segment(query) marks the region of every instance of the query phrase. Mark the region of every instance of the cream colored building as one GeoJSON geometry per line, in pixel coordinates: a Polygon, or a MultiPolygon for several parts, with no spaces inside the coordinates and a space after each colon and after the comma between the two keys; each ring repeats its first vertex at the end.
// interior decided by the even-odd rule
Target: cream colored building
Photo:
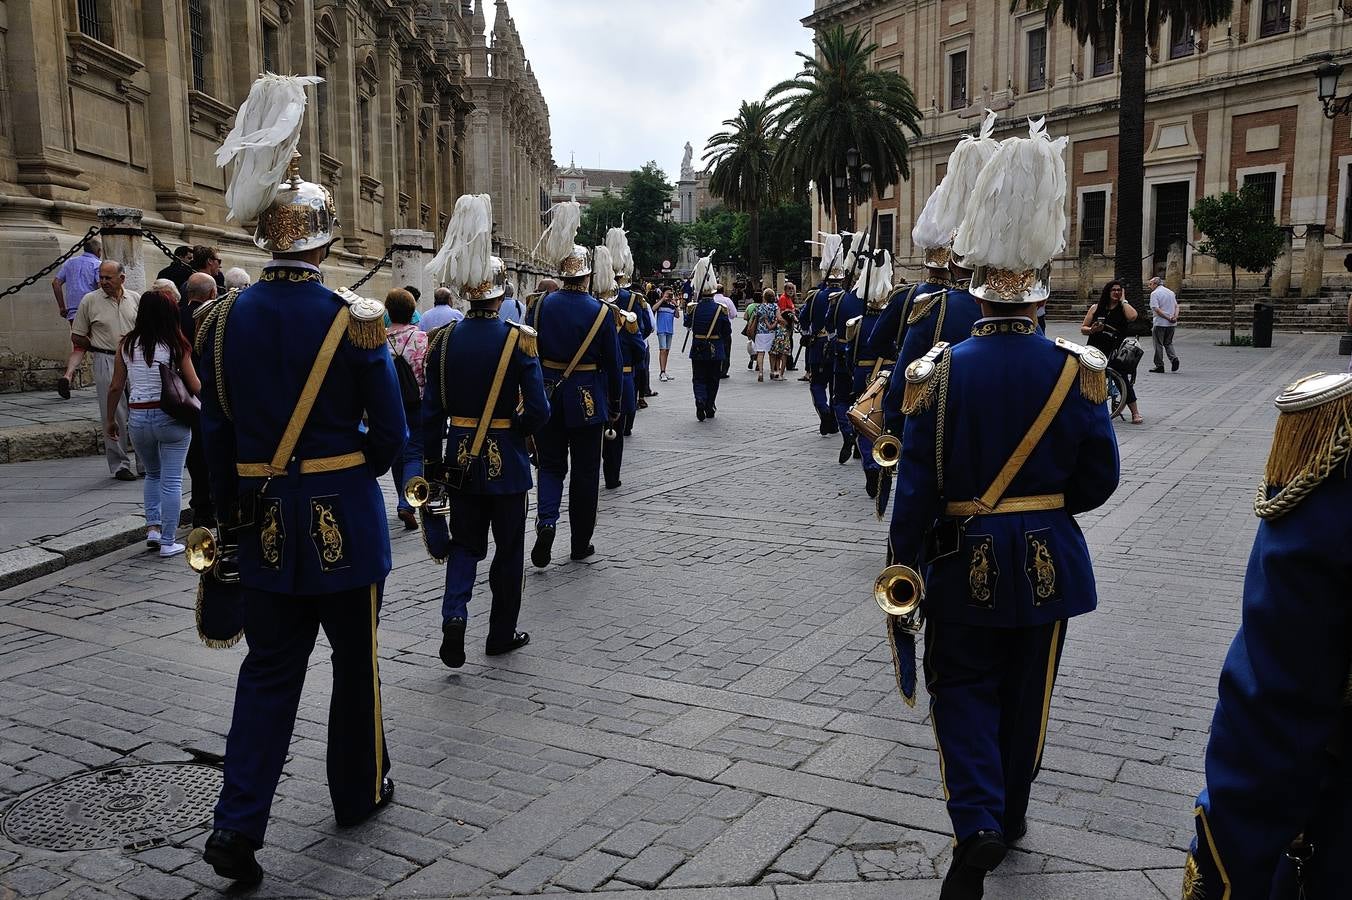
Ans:
{"type": "MultiPolygon", "coordinates": [[[[168,244],[217,244],[226,263],[257,271],[264,259],[242,226],[225,222],[225,176],[212,157],[256,75],[264,70],[322,76],[326,81],[313,90],[300,147],[303,174],[332,188],[342,222],[342,237],[330,262],[337,281],[356,279],[385,253],[393,229],[420,229],[441,235],[458,194],[483,191],[494,195],[496,248],[526,278],[553,172],[548,113],[505,1],[497,0],[494,29],[489,34],[481,0],[143,0],[0,0],[0,288],[19,281],[48,263],[95,223],[98,207],[135,207],[143,211],[143,224],[168,244]]],[[[0,368],[28,358],[61,359],[68,350],[68,330],[55,311],[49,276],[0,303],[0,368]]],[[[146,243],[142,278],[150,279],[168,260],[146,243]]],[[[379,294],[389,282],[388,267],[366,291],[379,294]]]]}
{"type": "MultiPolygon", "coordinates": [[[[1309,240],[1314,275],[1317,229],[1327,230],[1328,274],[1342,273],[1342,257],[1352,246],[1344,236],[1352,226],[1352,118],[1327,119],[1316,96],[1314,71],[1324,53],[1346,62],[1352,58],[1352,4],[1342,0],[1236,0],[1234,20],[1218,27],[1194,29],[1185,22],[1166,22],[1147,63],[1145,189],[1142,231],[1145,275],[1163,268],[1171,234],[1200,241],[1187,213],[1197,199],[1256,181],[1269,190],[1277,223],[1294,227],[1293,283],[1300,285],[1309,240]]],[[[1112,269],[1116,167],[1118,59],[1114,45],[1082,46],[1059,20],[1049,27],[1043,12],[1011,13],[1008,0],[818,0],[804,24],[817,30],[838,24],[864,29],[877,46],[873,66],[901,72],[911,83],[923,115],[923,135],[913,143],[910,179],[879,199],[880,228],[904,266],[920,266],[909,237],[913,221],[943,173],[947,157],[962,134],[975,132],[985,107],[999,112],[998,139],[1023,130],[1026,117],[1046,117],[1049,133],[1068,136],[1067,250],[1059,267],[1069,269],[1082,244],[1093,249],[1095,270],[1105,278],[1112,269]]],[[[1188,283],[1206,286],[1219,280],[1213,262],[1187,248],[1185,262],[1188,283]]],[[[858,213],[862,224],[870,213],[867,206],[858,213]]]]}

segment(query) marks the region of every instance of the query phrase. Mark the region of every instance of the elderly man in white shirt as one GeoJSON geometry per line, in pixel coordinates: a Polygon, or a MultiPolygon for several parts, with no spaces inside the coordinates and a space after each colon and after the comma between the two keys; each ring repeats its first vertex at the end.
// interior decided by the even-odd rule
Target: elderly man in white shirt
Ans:
{"type": "Polygon", "coordinates": [[[1179,310],[1175,293],[1164,285],[1158,276],[1151,279],[1149,283],[1152,289],[1150,296],[1150,305],[1153,315],[1154,367],[1149,371],[1157,373],[1164,373],[1163,360],[1166,352],[1171,362],[1171,371],[1176,372],[1180,366],[1180,361],[1173,348],[1173,341],[1176,324],[1179,318],[1179,310]]]}

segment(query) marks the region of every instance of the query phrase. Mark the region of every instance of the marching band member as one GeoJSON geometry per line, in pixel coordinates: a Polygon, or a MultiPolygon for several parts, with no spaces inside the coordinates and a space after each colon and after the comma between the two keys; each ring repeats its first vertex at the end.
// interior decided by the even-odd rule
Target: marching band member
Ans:
{"type": "MultiPolygon", "coordinates": [[[[868,387],[884,370],[890,374],[894,359],[875,357],[870,350],[870,338],[892,292],[893,273],[890,253],[886,249],[879,251],[879,260],[867,259],[853,291],[864,302],[864,312],[858,319],[847,322],[846,327],[850,339],[848,357],[851,373],[851,403],[865,392],[868,387]]],[[[880,466],[873,456],[873,440],[861,432],[856,431],[856,444],[865,476],[866,493],[872,499],[878,494],[880,466]]]]}
{"type": "MultiPolygon", "coordinates": [[[[853,287],[831,298],[827,320],[827,329],[830,347],[829,364],[832,373],[830,397],[831,411],[842,440],[838,461],[843,466],[853,455],[860,456],[854,428],[848,417],[848,410],[854,400],[854,367],[851,346],[852,338],[847,324],[864,314],[864,301],[857,292],[864,288],[862,280],[853,287]]],[[[856,234],[845,260],[846,273],[856,273],[870,257],[867,234],[856,234]]]]}
{"type": "MultiPolygon", "coordinates": [[[[1117,442],[1106,411],[1106,358],[1094,349],[1044,338],[1035,327],[1036,308],[1048,297],[1048,261],[1063,247],[1065,183],[1064,138],[1052,142],[1038,124],[1028,138],[1006,141],[980,174],[954,247],[975,270],[971,291],[985,314],[959,347],[940,343],[905,369],[905,423],[890,532],[890,559],[912,570],[926,623],[924,670],[947,804],[956,839],[953,861],[942,886],[941,900],[976,900],[983,896],[984,877],[1025,833],[1029,793],[1041,762],[1051,695],[1068,619],[1095,609],[1096,595],[1088,548],[1073,515],[1101,506],[1115,490],[1119,474],[1117,442]]],[[[903,695],[914,699],[914,652],[909,635],[890,628],[903,695]]]]}
{"type": "Polygon", "coordinates": [[[800,315],[800,331],[805,349],[805,360],[813,405],[820,419],[819,431],[823,436],[839,432],[829,393],[832,381],[831,342],[827,331],[833,300],[839,296],[846,276],[843,235],[822,232],[823,241],[819,269],[822,274],[822,282],[809,296],[800,315]]]}
{"type": "Polygon", "coordinates": [[[700,422],[715,416],[722,364],[726,356],[725,345],[731,334],[731,325],[724,307],[714,299],[717,278],[711,254],[696,261],[691,280],[692,309],[688,308],[684,317],[689,336],[693,339],[690,354],[692,365],[692,386],[697,418],[700,422]]]}
{"type": "MultiPolygon", "coordinates": [[[[657,396],[657,392],[651,391],[649,379],[649,351],[647,340],[655,329],[654,317],[641,289],[631,287],[634,264],[633,256],[623,227],[613,227],[607,230],[606,246],[612,258],[617,288],[615,303],[619,308],[636,316],[642,347],[641,357],[634,365],[634,374],[637,391],[636,409],[647,408],[646,397],[657,396]]],[[[622,436],[629,436],[634,422],[634,412],[624,414],[622,436]]]]}
{"type": "Polygon", "coordinates": [[[610,252],[606,245],[595,247],[592,291],[601,301],[611,307],[621,351],[622,367],[619,422],[606,427],[602,448],[602,465],[605,487],[613,490],[621,486],[620,474],[624,449],[624,440],[637,409],[639,398],[636,375],[646,345],[641,335],[637,314],[623,309],[614,302],[619,290],[610,252]]]}

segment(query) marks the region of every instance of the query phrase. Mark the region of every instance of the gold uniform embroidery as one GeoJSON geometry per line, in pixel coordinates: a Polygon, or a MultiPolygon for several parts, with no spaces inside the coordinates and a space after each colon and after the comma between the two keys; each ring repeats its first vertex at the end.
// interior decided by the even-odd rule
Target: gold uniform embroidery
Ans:
{"type": "Polygon", "coordinates": [[[489,479],[495,479],[501,476],[503,469],[503,459],[497,439],[489,438],[486,442],[486,453],[488,461],[487,475],[489,479]]]}
{"type": "Polygon", "coordinates": [[[990,556],[992,546],[990,540],[985,540],[973,546],[969,574],[969,587],[972,599],[981,605],[990,605],[993,595],[994,570],[990,556]]]}
{"type": "Polygon", "coordinates": [[[275,500],[267,503],[264,508],[262,524],[259,531],[261,554],[264,564],[275,569],[280,567],[283,538],[283,532],[280,520],[280,502],[275,500]]]}
{"type": "Polygon", "coordinates": [[[337,525],[332,506],[319,503],[315,503],[315,511],[317,515],[316,525],[322,542],[321,554],[324,560],[331,564],[336,563],[343,558],[343,539],[341,531],[337,525]]]}
{"type": "Polygon", "coordinates": [[[456,460],[457,466],[463,469],[467,467],[470,462],[469,441],[469,437],[466,436],[461,438],[458,446],[456,460]]]}
{"type": "Polygon", "coordinates": [[[1193,856],[1189,854],[1186,860],[1183,878],[1182,900],[1204,900],[1205,894],[1203,882],[1198,864],[1193,856]]]}
{"type": "Polygon", "coordinates": [[[1032,563],[1035,573],[1034,589],[1038,597],[1044,600],[1054,596],[1056,588],[1056,572],[1046,540],[1040,540],[1034,537],[1031,542],[1034,554],[1032,563]]]}
{"type": "Polygon", "coordinates": [[[596,413],[596,405],[590,390],[583,388],[579,388],[579,395],[583,405],[584,416],[591,419],[596,413]]]}

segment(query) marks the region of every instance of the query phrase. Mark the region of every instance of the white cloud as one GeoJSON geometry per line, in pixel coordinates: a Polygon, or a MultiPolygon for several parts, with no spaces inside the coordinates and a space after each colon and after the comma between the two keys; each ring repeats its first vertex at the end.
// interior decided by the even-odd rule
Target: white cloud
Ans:
{"type": "MultiPolygon", "coordinates": [[[[553,152],[556,162],[566,166],[572,153],[581,166],[631,170],[655,159],[673,182],[678,172],[685,142],[693,144],[698,169],[706,138],[722,129],[721,121],[735,116],[742,100],[761,99],[769,87],[796,74],[802,66],[794,51],[811,52],[811,33],[799,20],[812,12],[812,0],[607,0],[513,0],[508,6],[550,111],[553,152]]],[[[494,4],[485,1],[485,14],[494,15],[494,4]]]]}

